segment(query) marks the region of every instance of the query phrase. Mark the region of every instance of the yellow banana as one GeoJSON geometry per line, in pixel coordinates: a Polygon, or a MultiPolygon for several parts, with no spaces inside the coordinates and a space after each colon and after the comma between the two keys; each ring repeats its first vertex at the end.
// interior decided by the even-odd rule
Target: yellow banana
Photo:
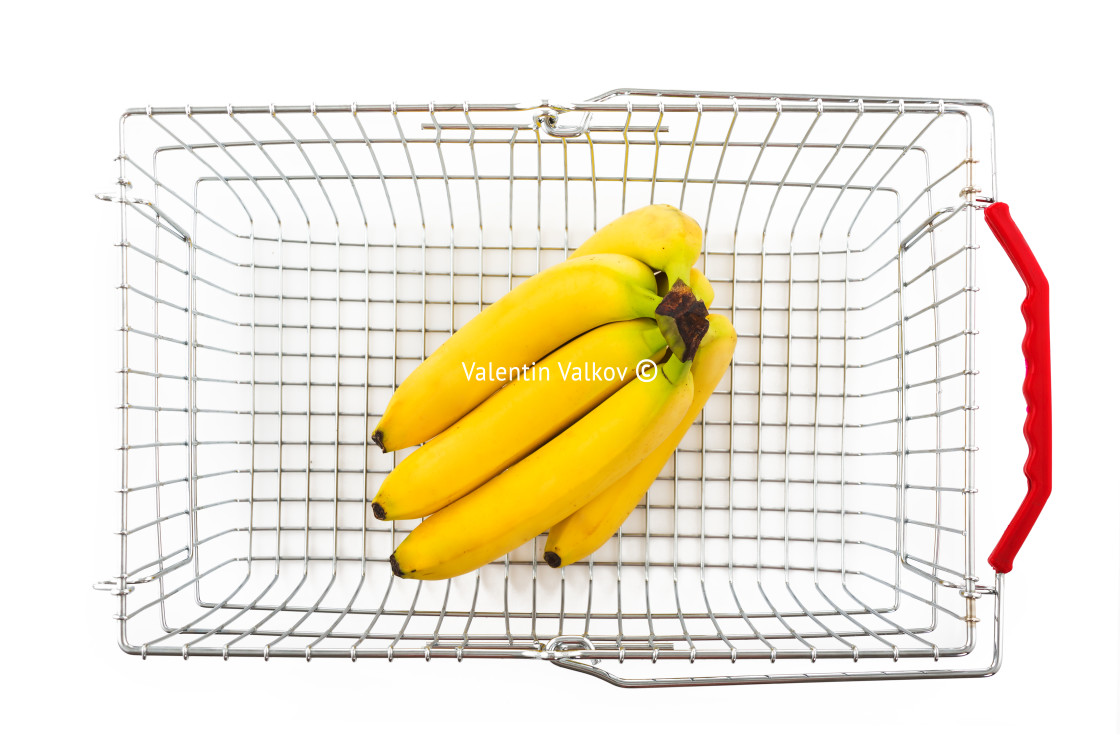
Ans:
{"type": "Polygon", "coordinates": [[[561,263],[529,278],[473,318],[429,356],[397,387],[371,437],[383,451],[394,451],[429,440],[446,429],[502,386],[514,370],[522,371],[564,343],[593,328],[609,322],[652,316],[659,302],[653,271],[639,261],[623,255],[599,254],[561,263]]]}
{"type": "Polygon", "coordinates": [[[689,283],[689,270],[699,257],[701,250],[701,228],[697,222],[674,206],[656,203],[624,214],[600,229],[571,254],[572,258],[601,254],[624,254],[640,260],[651,267],[666,272],[668,288],[678,279],[689,283]]]}
{"type": "Polygon", "coordinates": [[[693,387],[690,365],[673,358],[661,366],[652,382],[635,379],[552,440],[482,486],[426,519],[397,547],[390,560],[393,572],[401,577],[431,580],[448,578],[477,569],[525,543],[576,510],[632,468],[662,442],[683,417],[692,399],[693,387]]]}
{"type": "Polygon", "coordinates": [[[701,343],[691,369],[694,381],[694,390],[692,403],[677,427],[658,447],[629,472],[578,510],[554,526],[549,532],[543,558],[552,567],[561,567],[582,559],[601,547],[617,530],[646,493],[688,430],[721,379],[732,359],[737,337],[731,322],[721,315],[713,314],[708,317],[709,331],[701,343]]]}
{"type": "Polygon", "coordinates": [[[411,519],[427,516],[470,492],[532,451],[590,411],[636,375],[639,363],[645,359],[660,360],[667,345],[653,319],[637,319],[608,324],[587,332],[544,358],[525,374],[500,389],[464,417],[404,459],[386,478],[374,499],[373,510],[378,520],[411,519]]]}

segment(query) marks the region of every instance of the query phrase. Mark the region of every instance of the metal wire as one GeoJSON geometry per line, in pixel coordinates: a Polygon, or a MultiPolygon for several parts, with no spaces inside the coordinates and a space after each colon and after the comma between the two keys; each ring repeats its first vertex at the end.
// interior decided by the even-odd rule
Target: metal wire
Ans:
{"type": "Polygon", "coordinates": [[[999,664],[998,598],[1002,582],[981,587],[974,566],[976,198],[995,194],[994,165],[976,150],[995,141],[983,102],[620,89],[577,104],[466,104],[146,108],[126,111],[120,126],[118,193],[121,279],[121,566],[105,587],[119,596],[120,645],[129,653],[316,658],[539,658],[623,684],[662,685],[991,674],[999,664]],[[537,563],[538,540],[469,576],[437,583],[402,581],[390,575],[386,557],[416,522],[377,523],[367,503],[399,458],[367,448],[368,434],[397,383],[444,338],[523,279],[561,260],[597,228],[623,212],[654,202],[672,202],[702,222],[703,269],[717,290],[713,309],[732,318],[740,338],[733,368],[640,507],[599,553],[558,573],[537,563]],[[592,661],[787,662],[787,673],[621,680],[592,661]],[[980,602],[993,596],[993,663],[969,670],[950,663],[976,649],[980,602]],[[805,670],[818,659],[846,659],[854,669],[840,674],[805,670]],[[882,667],[913,657],[934,662],[924,670],[882,667]]]}

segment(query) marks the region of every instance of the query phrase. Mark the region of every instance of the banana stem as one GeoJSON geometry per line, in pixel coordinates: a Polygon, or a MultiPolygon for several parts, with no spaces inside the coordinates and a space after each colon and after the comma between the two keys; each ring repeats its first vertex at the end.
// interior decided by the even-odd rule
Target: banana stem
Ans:
{"type": "Polygon", "coordinates": [[[657,309],[663,298],[655,292],[644,288],[637,287],[633,287],[632,291],[634,298],[634,307],[637,317],[655,318],[657,309]]]}
{"type": "Polygon", "coordinates": [[[643,339],[648,347],[652,351],[663,351],[667,346],[667,342],[658,326],[653,326],[643,332],[643,339]]]}
{"type": "Polygon", "coordinates": [[[663,270],[665,273],[667,281],[667,287],[672,288],[678,279],[686,284],[691,284],[691,266],[685,262],[675,262],[666,265],[663,270]]]}
{"type": "Polygon", "coordinates": [[[674,385],[678,384],[683,377],[687,375],[692,365],[692,361],[682,361],[674,354],[662,367],[662,371],[668,380],[674,385]]]}
{"type": "Polygon", "coordinates": [[[687,284],[678,280],[667,293],[656,310],[656,321],[670,348],[677,357],[684,361],[691,361],[708,329],[707,310],[703,302],[696,298],[687,284]]]}

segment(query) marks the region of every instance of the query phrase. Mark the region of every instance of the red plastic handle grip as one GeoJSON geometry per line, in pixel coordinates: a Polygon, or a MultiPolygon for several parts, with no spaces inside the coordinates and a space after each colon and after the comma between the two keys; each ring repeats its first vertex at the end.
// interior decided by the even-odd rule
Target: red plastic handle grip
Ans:
{"type": "Polygon", "coordinates": [[[1022,348],[1025,358],[1026,368],[1023,390],[1027,406],[1027,415],[1023,429],[1029,449],[1024,469],[1028,484],[1027,494],[989,558],[989,564],[999,573],[1006,573],[1012,570],[1013,561],[1050,495],[1052,486],[1052,408],[1049,307],[1049,284],[1027,242],[1012,219],[1006,203],[994,203],[984,210],[985,220],[1017,270],[1026,285],[1026,296],[1021,308],[1026,325],[1022,348]]]}

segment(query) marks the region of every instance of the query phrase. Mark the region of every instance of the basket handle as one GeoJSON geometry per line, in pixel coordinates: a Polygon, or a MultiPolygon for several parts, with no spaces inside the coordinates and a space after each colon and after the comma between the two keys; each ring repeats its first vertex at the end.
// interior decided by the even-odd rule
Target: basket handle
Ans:
{"type": "Polygon", "coordinates": [[[1012,569],[1013,561],[1052,492],[1052,408],[1049,307],[1049,284],[1027,242],[1011,217],[1007,204],[996,202],[984,209],[985,220],[1017,270],[1026,286],[1026,297],[1020,307],[1026,324],[1022,346],[1026,367],[1023,390],[1027,406],[1027,414],[1023,429],[1028,446],[1028,455],[1023,469],[1029,483],[1026,496],[988,559],[996,573],[1007,573],[1012,569]]]}

